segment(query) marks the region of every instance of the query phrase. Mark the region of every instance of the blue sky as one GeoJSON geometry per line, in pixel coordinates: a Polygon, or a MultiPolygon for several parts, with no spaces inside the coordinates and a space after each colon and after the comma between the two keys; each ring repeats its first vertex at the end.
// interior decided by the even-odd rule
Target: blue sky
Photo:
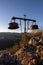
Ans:
{"type": "MultiPolygon", "coordinates": [[[[12,30],[8,30],[8,24],[13,16],[16,16],[16,17],[23,17],[24,14],[26,14],[27,15],[27,18],[34,19],[37,21],[37,24],[39,25],[39,27],[43,28],[43,0],[0,0],[0,32],[9,32],[12,31],[12,30]]],[[[16,31],[19,32],[20,31],[20,28],[18,30],[13,30],[15,33],[16,31]]],[[[23,24],[23,23],[22,23],[23,24]]],[[[23,26],[24,26],[24,25],[23,26]]]]}

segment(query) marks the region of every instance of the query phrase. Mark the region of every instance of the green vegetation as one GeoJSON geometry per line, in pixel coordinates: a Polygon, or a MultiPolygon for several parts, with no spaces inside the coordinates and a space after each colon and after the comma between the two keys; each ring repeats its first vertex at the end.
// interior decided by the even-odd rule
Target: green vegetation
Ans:
{"type": "Polygon", "coordinates": [[[9,51],[14,51],[14,53],[18,50],[20,49],[19,45],[15,45],[11,47],[12,48],[6,49],[8,53],[8,51],[11,52],[9,51]]]}
{"type": "Polygon", "coordinates": [[[26,44],[27,44],[31,37],[26,34],[23,34],[22,37],[20,44],[20,47],[22,47],[26,44]]]}

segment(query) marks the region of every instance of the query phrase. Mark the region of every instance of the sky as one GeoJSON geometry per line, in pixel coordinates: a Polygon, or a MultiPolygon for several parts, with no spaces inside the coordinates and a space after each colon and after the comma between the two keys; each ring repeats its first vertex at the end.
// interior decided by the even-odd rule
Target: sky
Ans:
{"type": "MultiPolygon", "coordinates": [[[[43,29],[43,0],[0,0],[0,32],[20,32],[20,28],[17,30],[9,30],[8,28],[8,24],[11,20],[11,19],[13,16],[18,17],[24,17],[24,13],[26,16],[26,18],[33,19],[34,19],[38,22],[35,23],[38,24],[41,29],[43,29]]],[[[22,28],[23,30],[24,23],[22,23],[22,28]]],[[[18,22],[18,21],[17,20],[17,22],[18,22]]],[[[23,21],[22,20],[22,22],[23,22],[23,21]]]]}

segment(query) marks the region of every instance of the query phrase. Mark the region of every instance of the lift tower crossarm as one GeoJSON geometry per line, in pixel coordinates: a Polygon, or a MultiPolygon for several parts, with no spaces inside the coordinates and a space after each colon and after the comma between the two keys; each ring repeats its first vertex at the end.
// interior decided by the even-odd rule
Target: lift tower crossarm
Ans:
{"type": "Polygon", "coordinates": [[[17,19],[28,21],[31,21],[36,22],[36,20],[24,18],[16,17],[12,17],[12,20],[17,19]]]}

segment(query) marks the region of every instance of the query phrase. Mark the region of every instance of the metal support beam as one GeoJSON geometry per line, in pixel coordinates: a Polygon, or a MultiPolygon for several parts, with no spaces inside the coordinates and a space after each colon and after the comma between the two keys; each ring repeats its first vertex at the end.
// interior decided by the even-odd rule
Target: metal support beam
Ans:
{"type": "Polygon", "coordinates": [[[36,22],[36,20],[24,18],[16,17],[12,17],[12,20],[17,19],[23,20],[30,21],[36,22]]]}

